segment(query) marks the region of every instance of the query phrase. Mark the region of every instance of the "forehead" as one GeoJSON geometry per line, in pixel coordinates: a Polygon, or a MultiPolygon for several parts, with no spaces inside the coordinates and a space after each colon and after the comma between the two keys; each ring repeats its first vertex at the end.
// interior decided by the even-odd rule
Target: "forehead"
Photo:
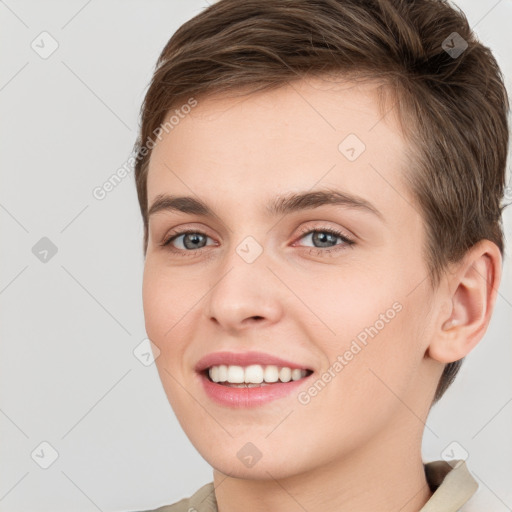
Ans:
{"type": "Polygon", "coordinates": [[[163,132],[151,155],[148,176],[148,205],[158,194],[166,193],[195,195],[205,199],[221,195],[227,202],[232,199],[238,204],[267,203],[273,194],[283,194],[295,190],[314,189],[315,185],[333,187],[363,197],[370,197],[381,211],[398,206],[399,197],[405,208],[413,201],[401,180],[408,147],[401,133],[392,103],[379,104],[379,83],[329,82],[317,79],[297,81],[281,87],[244,96],[222,95],[198,97],[196,106],[167,132],[163,132]]]}

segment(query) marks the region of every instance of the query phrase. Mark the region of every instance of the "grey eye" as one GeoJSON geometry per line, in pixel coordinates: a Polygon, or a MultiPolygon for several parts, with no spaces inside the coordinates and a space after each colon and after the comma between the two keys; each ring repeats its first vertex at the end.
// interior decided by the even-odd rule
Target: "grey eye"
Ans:
{"type": "Polygon", "coordinates": [[[175,240],[180,240],[178,239],[183,238],[182,242],[184,247],[182,248],[190,249],[192,250],[204,247],[206,245],[206,241],[208,237],[199,233],[186,233],[178,236],[175,240]]]}

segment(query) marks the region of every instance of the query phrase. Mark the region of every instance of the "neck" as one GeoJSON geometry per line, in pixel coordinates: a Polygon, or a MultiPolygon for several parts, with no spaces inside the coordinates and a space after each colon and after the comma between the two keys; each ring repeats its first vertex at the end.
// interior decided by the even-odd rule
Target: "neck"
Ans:
{"type": "MultiPolygon", "coordinates": [[[[279,479],[261,477],[259,480],[230,477],[214,469],[215,493],[219,512],[235,512],[241,510],[250,510],[254,512],[268,512],[268,510],[298,512],[339,512],[384,511],[418,512],[432,495],[427,482],[421,457],[421,432],[416,432],[414,438],[404,439],[405,432],[411,432],[409,423],[406,428],[395,428],[374,438],[349,454],[302,473],[279,479]]],[[[273,473],[270,468],[266,475],[273,473]]]]}

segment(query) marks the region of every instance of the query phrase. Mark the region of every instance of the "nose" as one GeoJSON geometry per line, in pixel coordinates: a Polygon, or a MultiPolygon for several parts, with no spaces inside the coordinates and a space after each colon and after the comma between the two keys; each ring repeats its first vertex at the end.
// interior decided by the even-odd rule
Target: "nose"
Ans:
{"type": "Polygon", "coordinates": [[[283,314],[283,291],[274,275],[267,267],[263,255],[256,261],[252,263],[245,262],[235,253],[223,268],[224,270],[219,278],[213,285],[205,300],[205,314],[209,322],[212,322],[233,336],[237,332],[257,325],[268,326],[279,321],[283,314]]]}

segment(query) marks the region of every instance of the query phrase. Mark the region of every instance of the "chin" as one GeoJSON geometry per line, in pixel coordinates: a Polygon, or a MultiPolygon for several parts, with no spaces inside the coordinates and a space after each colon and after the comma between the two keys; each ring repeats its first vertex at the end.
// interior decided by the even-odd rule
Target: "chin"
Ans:
{"type": "Polygon", "coordinates": [[[239,463],[233,463],[233,460],[228,458],[222,461],[212,458],[210,461],[206,459],[209,464],[216,470],[223,474],[232,478],[251,480],[258,480],[281,479],[289,477],[294,475],[297,467],[285,469],[282,466],[282,462],[278,461],[274,462],[266,460],[266,464],[262,459],[256,463],[253,467],[246,467],[239,463]]]}
{"type": "Polygon", "coordinates": [[[206,461],[213,468],[223,474],[233,478],[256,480],[281,479],[290,477],[307,470],[292,454],[280,452],[279,449],[270,449],[263,451],[258,454],[252,446],[248,445],[242,445],[242,448],[238,448],[238,442],[234,441],[223,451],[218,450],[212,451],[211,446],[205,447],[205,450],[198,450],[201,455],[206,461]],[[289,463],[293,460],[293,464],[289,463]]]}

